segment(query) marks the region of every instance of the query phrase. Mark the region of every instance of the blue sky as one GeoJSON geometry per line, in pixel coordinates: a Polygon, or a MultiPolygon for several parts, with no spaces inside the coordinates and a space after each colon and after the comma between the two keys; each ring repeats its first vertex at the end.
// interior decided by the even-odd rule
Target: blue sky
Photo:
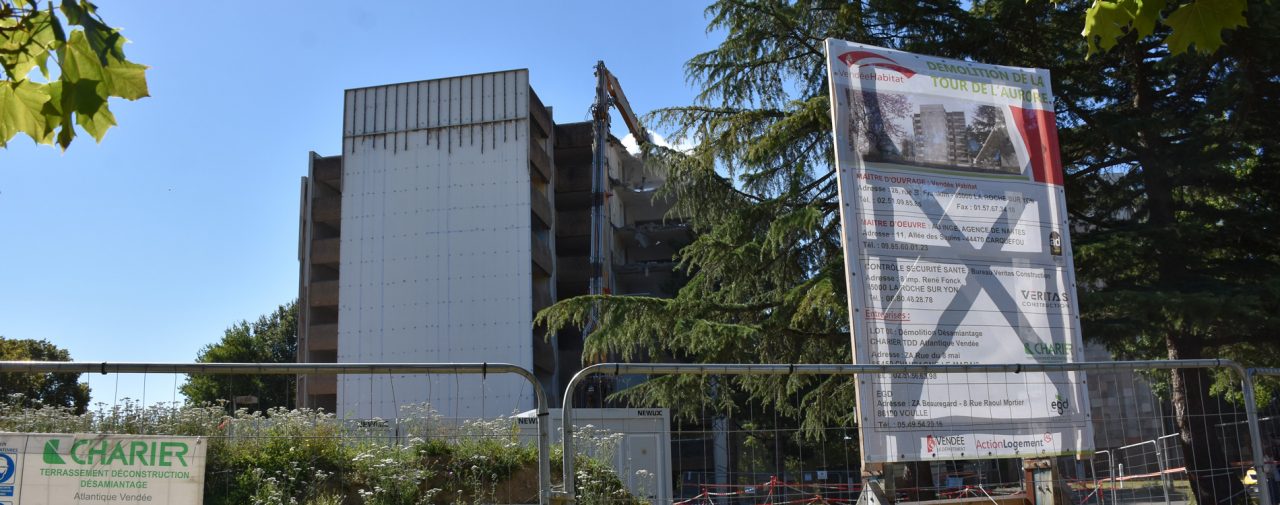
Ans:
{"type": "MultiPolygon", "coordinates": [[[[305,174],[308,150],[327,155],[339,153],[343,89],[513,68],[529,68],[532,85],[560,122],[585,120],[594,89],[593,64],[602,59],[619,78],[636,112],[689,103],[695,92],[684,80],[683,63],[694,54],[714,47],[719,36],[705,34],[704,4],[689,1],[613,2],[284,2],[204,3],[101,0],[99,13],[133,42],[125,48],[130,59],[150,66],[148,81],[152,97],[135,102],[112,101],[118,124],[99,145],[83,133],[66,153],[19,138],[0,151],[0,336],[46,339],[70,351],[75,360],[189,362],[236,320],[255,318],[296,297],[299,178],[305,174]]],[[[144,390],[142,376],[89,377],[95,402],[147,395],[147,402],[176,398],[173,376],[149,376],[144,390]]]]}

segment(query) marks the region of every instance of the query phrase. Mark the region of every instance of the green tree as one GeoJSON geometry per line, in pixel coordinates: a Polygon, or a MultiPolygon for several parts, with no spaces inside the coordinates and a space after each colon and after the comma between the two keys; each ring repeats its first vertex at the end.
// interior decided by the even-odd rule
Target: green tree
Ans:
{"type": "Polygon", "coordinates": [[[1158,40],[1173,54],[1181,54],[1193,47],[1202,54],[1211,54],[1224,44],[1223,31],[1245,26],[1248,0],[1191,0],[1187,1],[1151,0],[1094,0],[1086,12],[1082,34],[1087,42],[1090,55],[1099,50],[1109,50],[1125,37],[1131,35],[1137,39],[1145,39],[1159,32],[1158,40]]]}
{"type": "MultiPolygon", "coordinates": [[[[37,408],[47,406],[67,407],[77,414],[84,413],[90,399],[90,389],[88,385],[79,382],[80,373],[47,373],[41,374],[19,373],[0,373],[0,401],[14,398],[14,395],[21,395],[18,401],[23,407],[37,408]]],[[[6,339],[0,335],[0,361],[70,361],[71,357],[68,351],[64,350],[45,340],[21,339],[6,339]]]]}
{"type": "MultiPolygon", "coordinates": [[[[1051,69],[1071,208],[1080,232],[1074,241],[1086,338],[1104,341],[1117,353],[1136,358],[1236,357],[1259,362],[1276,354],[1254,352],[1274,340],[1276,317],[1268,308],[1280,305],[1280,242],[1275,239],[1280,207],[1280,179],[1276,173],[1276,137],[1269,121],[1280,113],[1280,60],[1274,51],[1280,18],[1271,3],[1249,2],[1246,26],[1229,32],[1230,43],[1214,52],[1171,54],[1165,42],[1175,31],[1167,24],[1153,24],[1149,35],[1088,58],[1091,47],[1079,37],[1079,20],[1092,5],[1088,2],[975,1],[967,11],[956,2],[720,1],[707,8],[711,26],[728,34],[718,48],[696,56],[686,65],[689,80],[702,90],[695,105],[659,110],[656,119],[699,144],[688,155],[649,147],[649,161],[670,170],[668,192],[699,235],[679,256],[692,281],[672,300],[608,296],[565,300],[539,314],[550,329],[583,323],[598,303],[601,321],[585,343],[586,356],[697,362],[842,362],[850,355],[822,39],[833,37],[928,54],[1051,69]]],[[[717,398],[723,410],[759,405],[798,420],[809,434],[820,435],[822,426],[852,426],[854,391],[848,380],[780,377],[720,381],[717,398]]],[[[1215,377],[1194,371],[1174,374],[1171,393],[1195,492],[1201,503],[1238,500],[1240,487],[1207,425],[1221,406],[1210,399],[1215,377]]],[[[624,397],[681,408],[700,404],[705,391],[696,378],[668,378],[622,392],[624,397]]]]}
{"type": "MultiPolygon", "coordinates": [[[[1001,60],[1051,68],[1054,73],[1069,203],[1078,231],[1073,237],[1085,337],[1104,342],[1119,355],[1147,359],[1229,358],[1256,365],[1276,365],[1276,354],[1258,349],[1271,346],[1279,325],[1273,308],[1280,304],[1280,242],[1275,237],[1280,217],[1280,185],[1277,181],[1278,139],[1270,122],[1280,110],[1280,57],[1268,49],[1280,42],[1280,12],[1270,3],[1259,1],[1248,3],[1248,27],[1233,31],[1231,43],[1213,53],[1172,55],[1160,44],[1161,31],[1085,62],[1079,52],[1053,48],[1054,41],[1071,33],[1050,14],[1034,21],[1036,25],[991,38],[989,51],[1001,60]]],[[[1172,374],[1170,388],[1176,423],[1194,490],[1202,503],[1240,500],[1242,489],[1217,438],[1213,420],[1224,407],[1211,393],[1227,389],[1226,374],[1186,371],[1172,374]]],[[[1027,14],[1024,6],[987,1],[982,12],[997,19],[1020,19],[1027,14]]]]}
{"type": "MultiPolygon", "coordinates": [[[[203,347],[196,358],[198,363],[296,363],[297,343],[297,305],[295,301],[278,307],[272,314],[260,316],[256,322],[241,321],[228,328],[220,341],[203,347]]],[[[225,401],[229,409],[235,396],[254,396],[259,399],[255,409],[264,410],[274,407],[295,408],[296,377],[292,375],[191,375],[180,389],[189,401],[196,403],[225,401]]]]}
{"type": "MultiPolygon", "coordinates": [[[[680,137],[698,141],[688,154],[645,145],[647,161],[661,166],[669,176],[663,191],[676,198],[673,212],[687,220],[698,235],[678,256],[691,281],[672,299],[606,296],[571,298],[541,312],[538,319],[552,331],[567,325],[581,326],[599,303],[599,322],[584,344],[584,356],[608,356],[621,360],[748,363],[822,363],[851,361],[850,338],[842,255],[823,40],[832,37],[946,56],[963,56],[980,24],[956,3],[845,2],[820,0],[799,2],[721,0],[707,8],[711,30],[723,30],[728,36],[716,49],[697,55],[686,64],[687,78],[701,90],[696,104],[659,110],[653,117],[680,137]]],[[[673,375],[620,392],[623,399],[667,406],[677,415],[694,419],[709,400],[719,413],[753,412],[751,421],[763,436],[780,436],[797,426],[813,440],[856,426],[855,384],[846,377],[743,377],[717,380],[713,399],[705,400],[707,388],[703,378],[673,375]]],[[[786,447],[803,441],[765,440],[764,447],[786,447]]],[[[925,468],[916,471],[922,480],[928,479],[925,468]]]]}
{"type": "Polygon", "coordinates": [[[86,0],[65,0],[58,4],[51,0],[43,4],[38,0],[0,0],[0,148],[19,133],[24,133],[37,143],[58,145],[66,149],[76,134],[75,124],[99,141],[116,121],[107,103],[110,96],[134,100],[148,96],[144,66],[127,60],[122,49],[126,41],[118,29],[108,26],[97,12],[97,6],[86,0]],[[80,28],[67,31],[66,25],[80,28]]]}

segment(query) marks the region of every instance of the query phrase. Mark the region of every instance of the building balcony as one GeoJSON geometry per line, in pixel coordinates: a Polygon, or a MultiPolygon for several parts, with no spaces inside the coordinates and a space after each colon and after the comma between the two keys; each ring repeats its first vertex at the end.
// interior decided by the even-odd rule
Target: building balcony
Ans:
{"type": "Polygon", "coordinates": [[[553,261],[551,249],[547,242],[536,234],[531,234],[532,264],[539,269],[546,275],[551,275],[553,271],[553,261]]]}
{"type": "Polygon", "coordinates": [[[310,306],[337,306],[339,303],[339,281],[335,280],[330,280],[326,281],[311,282],[308,291],[308,302],[310,306]]]}
{"type": "Polygon", "coordinates": [[[336,394],[336,387],[337,377],[334,375],[306,375],[301,377],[305,382],[305,390],[308,395],[331,395],[336,394]]]}
{"type": "Polygon", "coordinates": [[[341,191],[342,165],[340,156],[322,157],[317,156],[312,166],[312,175],[315,180],[326,184],[337,190],[341,191]]]}
{"type": "Polygon", "coordinates": [[[544,191],[547,186],[543,186],[541,190],[537,185],[531,185],[530,189],[531,197],[531,211],[534,217],[541,221],[541,229],[551,229],[554,222],[554,217],[552,213],[552,207],[548,198],[544,191]]]}
{"type": "Polygon", "coordinates": [[[340,263],[340,238],[330,238],[328,239],[318,239],[313,241],[311,251],[311,264],[328,264],[335,265],[340,263]]]}
{"type": "Polygon", "coordinates": [[[338,324],[316,324],[310,326],[307,331],[307,351],[337,351],[338,324]]]}
{"type": "Polygon", "coordinates": [[[540,282],[535,280],[532,294],[533,302],[533,312],[535,313],[555,303],[551,296],[549,286],[549,282],[540,282]]]}
{"type": "Polygon", "coordinates": [[[312,203],[312,217],[315,222],[340,225],[341,219],[341,196],[316,197],[312,203]]]}
{"type": "Polygon", "coordinates": [[[550,157],[543,146],[544,139],[531,138],[529,145],[529,157],[531,172],[537,175],[543,183],[550,183],[552,176],[552,162],[550,157]]]}
{"type": "Polygon", "coordinates": [[[554,127],[549,113],[537,95],[530,90],[530,101],[529,114],[532,120],[531,122],[535,136],[540,136],[543,138],[550,138],[554,127]]]}

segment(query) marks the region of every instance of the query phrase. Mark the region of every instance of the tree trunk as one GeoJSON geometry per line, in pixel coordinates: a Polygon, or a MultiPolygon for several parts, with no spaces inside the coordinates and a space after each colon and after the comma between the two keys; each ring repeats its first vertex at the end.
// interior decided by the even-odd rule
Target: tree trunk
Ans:
{"type": "MultiPolygon", "coordinates": [[[[1209,391],[1213,379],[1205,369],[1178,369],[1171,373],[1171,397],[1179,439],[1192,491],[1200,505],[1247,503],[1248,497],[1239,478],[1239,469],[1230,466],[1215,424],[1222,422],[1222,404],[1211,397],[1209,391]]],[[[1142,180],[1152,247],[1150,253],[1155,264],[1155,276],[1152,283],[1157,292],[1176,293],[1185,289],[1192,270],[1187,263],[1192,254],[1187,252],[1184,240],[1177,232],[1177,215],[1176,190],[1178,186],[1172,176],[1181,160],[1169,157],[1171,143],[1161,135],[1158,125],[1149,122],[1135,132],[1139,144],[1132,149],[1142,167],[1142,180]]],[[[1133,107],[1136,113],[1146,116],[1154,115],[1157,93],[1151,81],[1151,70],[1147,50],[1134,43],[1128,47],[1127,58],[1131,73],[1133,107]]],[[[1201,334],[1169,326],[1164,336],[1169,359],[1196,359],[1203,357],[1205,340],[1201,334]]]]}
{"type": "MultiPolygon", "coordinates": [[[[1215,425],[1223,421],[1222,403],[1210,396],[1210,389],[1213,379],[1206,369],[1179,369],[1171,372],[1171,392],[1176,424],[1179,434],[1178,440],[1182,451],[1192,492],[1199,504],[1249,504],[1248,495],[1239,479],[1241,470],[1231,465],[1225,452],[1225,446],[1215,425]]],[[[1176,336],[1168,335],[1166,339],[1170,359],[1195,359],[1200,357],[1201,349],[1197,346],[1187,345],[1197,337],[1189,335],[1176,336]]]]}
{"type": "Polygon", "coordinates": [[[897,489],[906,493],[908,501],[924,501],[937,499],[937,490],[935,486],[930,462],[926,461],[902,463],[906,471],[903,479],[896,484],[897,489]]]}

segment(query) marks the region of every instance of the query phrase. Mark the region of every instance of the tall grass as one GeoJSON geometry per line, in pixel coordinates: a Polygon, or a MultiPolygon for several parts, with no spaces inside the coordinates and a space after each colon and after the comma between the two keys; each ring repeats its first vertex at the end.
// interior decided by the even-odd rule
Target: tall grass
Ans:
{"type": "MultiPolygon", "coordinates": [[[[23,408],[19,397],[0,400],[0,431],[35,433],[94,433],[199,436],[207,439],[204,503],[211,505],[379,505],[479,503],[538,503],[537,454],[535,445],[521,442],[514,418],[469,421],[458,424],[443,419],[426,405],[408,407],[396,426],[378,420],[342,421],[330,413],[306,409],[251,412],[242,409],[229,415],[221,405],[158,404],[145,406],[130,400],[77,415],[65,407],[23,408]]],[[[585,504],[638,504],[606,464],[619,438],[587,430],[591,457],[577,459],[578,502],[585,504]]],[[[551,455],[554,476],[560,475],[558,452],[551,455]]]]}

